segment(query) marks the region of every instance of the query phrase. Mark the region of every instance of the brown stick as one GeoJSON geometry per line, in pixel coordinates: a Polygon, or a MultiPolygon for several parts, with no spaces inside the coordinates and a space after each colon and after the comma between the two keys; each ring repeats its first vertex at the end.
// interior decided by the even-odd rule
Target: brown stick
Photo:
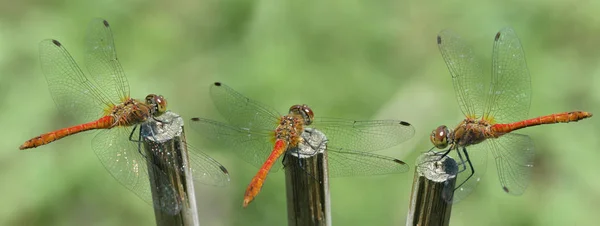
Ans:
{"type": "Polygon", "coordinates": [[[143,139],[143,144],[147,160],[148,170],[154,206],[157,225],[199,225],[193,182],[187,153],[187,149],[183,127],[183,119],[177,114],[171,112],[167,112],[156,119],[161,121],[151,120],[141,126],[141,132],[143,139]]]}
{"type": "Polygon", "coordinates": [[[291,149],[286,153],[284,163],[285,167],[288,221],[288,225],[292,226],[331,225],[331,213],[328,174],[327,167],[326,138],[324,134],[317,130],[308,127],[302,135],[304,141],[295,148],[291,149]]]}
{"type": "Polygon", "coordinates": [[[406,225],[449,225],[452,206],[451,202],[454,189],[458,166],[454,159],[447,156],[440,160],[440,155],[434,155],[433,152],[427,152],[420,156],[416,164],[409,209],[406,225]]]}

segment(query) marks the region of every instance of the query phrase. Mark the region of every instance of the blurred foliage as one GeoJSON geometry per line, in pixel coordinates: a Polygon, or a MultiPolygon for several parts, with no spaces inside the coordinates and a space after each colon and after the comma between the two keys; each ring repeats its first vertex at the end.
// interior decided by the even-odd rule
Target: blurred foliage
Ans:
{"type": "MultiPolygon", "coordinates": [[[[79,62],[83,62],[83,40],[87,24],[94,17],[103,17],[111,23],[120,60],[128,76],[133,97],[142,98],[148,93],[160,93],[169,99],[170,109],[187,118],[197,116],[218,119],[207,95],[209,85],[215,81],[225,82],[245,95],[283,111],[293,104],[308,103],[318,116],[360,119],[401,119],[412,123],[418,129],[415,138],[397,147],[380,152],[413,163],[418,154],[431,148],[428,137],[431,130],[440,124],[455,125],[462,118],[456,102],[450,76],[436,46],[435,38],[440,29],[451,28],[470,43],[489,72],[493,36],[501,27],[512,26],[520,37],[525,50],[532,79],[533,95],[530,116],[575,110],[600,112],[600,53],[597,42],[600,36],[600,2],[590,1],[365,1],[345,0],[323,1],[230,0],[186,1],[51,1],[1,1],[0,17],[0,99],[5,104],[1,112],[0,174],[1,182],[0,225],[150,225],[154,223],[153,209],[109,176],[90,148],[92,133],[75,136],[34,150],[19,151],[17,147],[24,141],[43,132],[69,125],[69,120],[59,114],[50,96],[39,65],[37,45],[43,38],[59,39],[79,62]]],[[[600,158],[599,125],[597,117],[577,123],[543,126],[523,130],[535,141],[538,155],[532,183],[524,195],[516,197],[505,194],[499,184],[494,163],[490,162],[484,179],[472,196],[453,207],[452,225],[591,225],[597,222],[597,204],[600,200],[600,182],[597,178],[596,160],[600,158]]],[[[256,169],[229,152],[204,150],[228,168],[232,175],[232,183],[226,189],[197,185],[200,217],[203,225],[286,225],[286,212],[283,173],[270,174],[260,195],[246,210],[241,208],[244,189],[256,169]]],[[[337,225],[404,225],[413,174],[333,179],[331,183],[333,223],[337,225]]],[[[193,144],[195,134],[190,130],[187,137],[193,144]]]]}

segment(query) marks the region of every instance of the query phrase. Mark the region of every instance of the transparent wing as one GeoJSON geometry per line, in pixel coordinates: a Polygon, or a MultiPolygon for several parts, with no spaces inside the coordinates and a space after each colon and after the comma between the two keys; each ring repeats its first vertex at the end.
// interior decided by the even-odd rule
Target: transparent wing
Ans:
{"type": "MultiPolygon", "coordinates": [[[[130,141],[129,138],[133,127],[120,127],[116,128],[103,130],[96,135],[92,141],[92,148],[103,165],[116,180],[143,200],[151,205],[159,206],[165,212],[175,214],[181,209],[181,202],[174,202],[176,193],[168,183],[170,183],[167,176],[153,164],[147,164],[146,158],[142,156],[136,142],[130,141]],[[155,186],[165,194],[174,194],[170,197],[166,196],[159,202],[153,202],[148,174],[148,167],[154,167],[153,171],[160,182],[155,186]]],[[[134,138],[140,138],[137,134],[134,138]]]]}
{"type": "Polygon", "coordinates": [[[49,39],[41,42],[39,46],[40,52],[40,58],[42,70],[45,75],[51,95],[60,112],[64,115],[78,119],[79,122],[86,122],[98,119],[102,114],[104,108],[113,106],[115,104],[85,76],[75,61],[64,47],[59,41],[49,39]]]}
{"type": "Polygon", "coordinates": [[[187,146],[188,152],[188,157],[193,176],[195,181],[204,184],[220,186],[224,186],[228,184],[230,180],[228,171],[225,167],[215,160],[201,151],[199,148],[192,146],[188,142],[187,146]]]}
{"type": "Polygon", "coordinates": [[[463,114],[469,118],[478,118],[482,116],[485,103],[486,93],[486,87],[489,81],[488,77],[484,76],[480,64],[476,59],[472,49],[464,43],[464,40],[454,33],[448,30],[445,30],[440,32],[437,38],[438,47],[451,74],[456,95],[463,114]]]}
{"type": "Polygon", "coordinates": [[[520,41],[512,28],[505,28],[496,34],[494,44],[492,70],[492,81],[486,106],[484,118],[489,119],[493,119],[498,122],[508,123],[526,119],[528,114],[531,100],[531,85],[530,76],[528,71],[524,54],[520,41]]]}
{"type": "Polygon", "coordinates": [[[329,176],[333,177],[362,176],[386,174],[407,172],[410,168],[407,164],[400,160],[386,156],[337,148],[328,145],[327,149],[329,176]]]}
{"type": "Polygon", "coordinates": [[[529,184],[530,180],[531,171],[533,167],[534,151],[534,145],[529,136],[515,133],[510,133],[491,141],[492,150],[498,170],[498,176],[504,191],[513,195],[519,195],[523,193],[529,184]]]}
{"type": "Polygon", "coordinates": [[[118,103],[127,99],[130,94],[128,81],[118,60],[111,30],[107,21],[102,19],[96,18],[90,22],[86,37],[86,53],[85,62],[91,78],[93,79],[100,89],[105,91],[110,100],[118,103]]]}
{"type": "Polygon", "coordinates": [[[270,107],[249,99],[231,88],[221,83],[215,83],[210,88],[210,94],[214,104],[221,115],[231,124],[235,126],[249,129],[250,131],[257,130],[273,130],[277,127],[277,123],[280,117],[281,117],[279,113],[270,107]]]}
{"type": "MultiPolygon", "coordinates": [[[[270,140],[273,136],[272,132],[264,130],[261,131],[242,128],[211,120],[200,118],[193,118],[190,122],[190,127],[200,134],[207,141],[232,150],[245,161],[259,168],[261,167],[268,158],[274,147],[274,143],[270,140]]],[[[275,172],[284,166],[279,162],[271,170],[271,172],[275,172]]]]}
{"type": "Polygon", "coordinates": [[[459,172],[457,176],[454,193],[453,197],[444,197],[448,202],[457,203],[468,197],[476,188],[486,172],[487,168],[488,150],[489,152],[489,139],[478,144],[469,146],[466,148],[466,152],[472,165],[474,171],[473,175],[469,178],[471,174],[471,167],[467,161],[467,157],[463,149],[458,150],[454,150],[449,154],[457,163],[459,172]]]}
{"type": "Polygon", "coordinates": [[[405,121],[391,120],[358,121],[327,118],[317,118],[311,126],[319,130],[324,133],[328,140],[328,144],[341,148],[366,152],[381,150],[387,148],[397,145],[409,139],[414,135],[415,131],[414,127],[405,121]]]}

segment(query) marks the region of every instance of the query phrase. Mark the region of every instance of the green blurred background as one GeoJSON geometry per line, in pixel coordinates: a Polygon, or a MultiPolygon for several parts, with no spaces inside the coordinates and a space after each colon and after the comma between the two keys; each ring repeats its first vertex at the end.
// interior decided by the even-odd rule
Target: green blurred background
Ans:
{"type": "MultiPolygon", "coordinates": [[[[118,53],[131,85],[131,96],[142,99],[147,93],[160,93],[168,98],[170,109],[187,118],[195,116],[217,118],[208,96],[208,87],[212,82],[221,81],[249,97],[274,107],[284,113],[291,104],[308,103],[318,116],[358,119],[398,119],[410,122],[418,129],[416,136],[404,144],[378,153],[401,158],[412,165],[419,153],[431,147],[428,138],[430,131],[441,124],[456,125],[462,117],[455,98],[450,76],[436,46],[436,33],[450,27],[472,45],[488,73],[493,37],[503,26],[513,26],[524,46],[532,80],[533,95],[530,116],[575,110],[600,112],[600,74],[598,41],[600,36],[600,2],[588,1],[358,1],[352,0],[322,1],[240,0],[178,1],[30,1],[0,1],[0,99],[4,106],[0,114],[3,129],[0,133],[0,225],[151,225],[155,223],[152,208],[116,181],[103,167],[91,149],[92,133],[75,136],[34,150],[19,151],[18,146],[31,137],[69,124],[69,119],[60,116],[50,96],[38,60],[38,44],[43,38],[59,39],[79,62],[83,62],[83,41],[88,22],[94,17],[103,17],[111,23],[118,53]]],[[[576,123],[544,126],[523,130],[536,142],[537,154],[532,183],[524,195],[516,197],[505,194],[500,187],[494,163],[490,161],[484,180],[473,194],[453,208],[451,225],[592,225],[598,221],[597,211],[600,195],[597,163],[600,158],[598,117],[576,123]]],[[[220,188],[196,185],[201,225],[285,225],[287,221],[283,172],[270,175],[260,195],[246,210],[241,208],[244,189],[257,169],[228,152],[204,150],[229,169],[232,177],[231,186],[220,188]]],[[[409,173],[385,176],[333,179],[330,183],[334,225],[404,225],[413,175],[409,173]]],[[[198,140],[193,131],[188,131],[188,141],[198,140]]]]}

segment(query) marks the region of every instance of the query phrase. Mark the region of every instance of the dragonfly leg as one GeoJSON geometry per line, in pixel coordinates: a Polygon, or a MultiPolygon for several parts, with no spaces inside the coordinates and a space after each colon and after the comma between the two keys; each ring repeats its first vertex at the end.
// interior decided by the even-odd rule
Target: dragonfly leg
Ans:
{"type": "Polygon", "coordinates": [[[459,149],[456,150],[456,151],[460,161],[461,162],[457,164],[462,168],[456,173],[460,173],[465,171],[466,169],[466,162],[463,158],[461,153],[459,149]]]}
{"type": "Polygon", "coordinates": [[[141,143],[142,141],[138,139],[138,140],[133,139],[133,135],[135,132],[138,126],[136,125],[135,125],[132,130],[129,136],[129,141],[137,143],[141,143]]]}
{"type": "MultiPolygon", "coordinates": [[[[315,180],[319,181],[319,183],[322,183],[322,181],[318,180],[315,176],[307,171],[305,167],[305,163],[304,165],[300,156],[300,152],[298,151],[297,152],[287,151],[282,160],[282,162],[284,166],[284,168],[287,167],[285,163],[287,162],[285,160],[288,154],[296,157],[298,166],[301,169],[308,175],[315,180]]],[[[302,144],[307,145],[313,150],[312,153],[301,153],[303,154],[312,156],[316,155],[321,146],[324,145],[326,141],[322,141],[324,142],[320,142],[320,144],[315,147],[309,142],[305,142],[302,144]]],[[[304,130],[304,132],[308,133],[312,132],[308,130],[304,130]]],[[[299,149],[299,147],[296,147],[296,150],[300,150],[299,149]]]]}
{"type": "Polygon", "coordinates": [[[440,161],[450,153],[450,151],[454,148],[452,147],[447,150],[442,152],[435,152],[434,151],[435,155],[440,155],[440,153],[443,153],[438,160],[439,161],[440,161]]]}
{"type": "MultiPolygon", "coordinates": [[[[464,184],[473,176],[475,172],[472,164],[467,151],[466,148],[463,147],[462,151],[464,152],[466,158],[467,164],[468,162],[470,169],[471,167],[471,172],[469,176],[460,184],[456,187],[455,186],[455,190],[459,188],[464,184]]],[[[457,151],[459,151],[458,148],[457,151]]]]}
{"type": "MultiPolygon", "coordinates": [[[[316,146],[313,146],[313,145],[309,143],[311,148],[314,151],[309,155],[313,156],[317,155],[319,150],[324,149],[326,150],[326,144],[327,140],[325,140],[321,142],[316,146]],[[320,148],[324,146],[322,145],[325,145],[325,148],[320,148]]],[[[309,173],[304,167],[305,167],[300,160],[300,157],[299,159],[299,164],[301,168],[302,169],[311,177],[315,180],[317,180],[321,185],[322,181],[317,179],[315,175],[309,173]]]]}
{"type": "Polygon", "coordinates": [[[141,137],[142,137],[141,133],[141,129],[138,129],[138,125],[135,125],[132,130],[129,136],[129,141],[137,143],[138,148],[137,148],[139,153],[145,158],[146,157],[144,153],[142,152],[142,148],[141,146],[142,142],[141,137]],[[137,128],[138,132],[138,138],[137,140],[133,138],[133,134],[134,134],[137,128]]]}
{"type": "MultiPolygon", "coordinates": [[[[161,123],[166,124],[168,123],[169,124],[173,122],[169,120],[170,121],[162,120],[158,119],[158,117],[152,116],[151,116],[153,120],[154,120],[161,123]]],[[[180,118],[182,117],[178,115],[176,118],[178,118],[176,119],[180,118]]]]}
{"type": "Polygon", "coordinates": [[[301,169],[308,175],[313,179],[319,182],[320,185],[323,182],[321,181],[320,181],[312,174],[308,171],[306,170],[305,166],[302,162],[300,158],[298,158],[298,164],[301,169]]]}
{"type": "MultiPolygon", "coordinates": [[[[307,171],[304,164],[302,162],[302,158],[299,157],[299,153],[296,154],[296,155],[298,167],[301,169],[308,175],[315,180],[319,181],[319,183],[322,183],[322,181],[318,180],[315,176],[307,171]]],[[[284,160],[284,169],[286,167],[285,162],[284,160]]],[[[293,155],[295,154],[290,152],[289,154],[293,155]]],[[[287,155],[288,154],[284,155],[284,159],[287,155]]]]}
{"type": "Polygon", "coordinates": [[[447,150],[438,151],[434,151],[435,147],[433,147],[426,152],[428,153],[432,153],[433,156],[440,156],[439,159],[435,160],[431,159],[426,160],[421,163],[424,163],[438,162],[440,161],[449,154],[453,147],[451,147],[447,150]]]}
{"type": "Polygon", "coordinates": [[[285,169],[286,165],[285,159],[286,161],[287,154],[284,154],[282,159],[283,169],[285,169]]]}
{"type": "MultiPolygon", "coordinates": [[[[314,151],[307,154],[312,156],[318,154],[319,150],[324,149],[326,149],[326,143],[329,141],[325,139],[326,140],[320,141],[318,145],[315,146],[309,142],[303,142],[304,145],[306,145],[310,146],[310,149],[314,151]],[[325,148],[322,148],[323,147],[325,148]]],[[[307,133],[311,134],[313,132],[310,130],[304,130],[305,133],[307,133]]]]}
{"type": "Polygon", "coordinates": [[[152,116],[152,119],[158,122],[163,123],[167,123],[165,121],[161,120],[154,116],[152,116]]]}

